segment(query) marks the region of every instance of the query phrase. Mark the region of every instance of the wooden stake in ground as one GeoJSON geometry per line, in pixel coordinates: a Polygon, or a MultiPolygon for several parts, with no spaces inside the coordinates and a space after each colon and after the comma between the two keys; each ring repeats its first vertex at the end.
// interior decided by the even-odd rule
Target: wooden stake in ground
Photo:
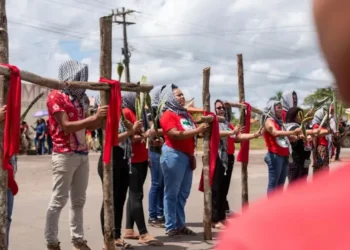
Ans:
{"type": "MultiPolygon", "coordinates": [[[[114,220],[113,199],[113,195],[112,164],[107,164],[103,163],[103,193],[104,215],[104,241],[106,246],[105,250],[115,250],[114,241],[114,220]]],[[[100,76],[104,78],[111,79],[112,71],[112,16],[108,16],[100,18],[100,41],[101,45],[100,64],[100,76]]],[[[107,105],[109,101],[109,93],[106,91],[101,91],[100,94],[101,105],[107,105]]],[[[105,133],[104,124],[102,127],[103,132],[102,139],[102,143],[101,148],[104,144],[105,133]]],[[[113,158],[112,152],[111,156],[112,160],[113,158]]]]}
{"type": "MultiPolygon", "coordinates": [[[[7,171],[4,171],[2,167],[3,150],[4,132],[4,123],[1,123],[0,126],[0,250],[6,250],[6,243],[7,211],[7,175],[7,171]]],[[[0,63],[8,63],[9,58],[8,49],[8,32],[7,27],[6,4],[6,0],[0,0],[0,63]]],[[[9,79],[3,76],[0,76],[0,106],[6,104],[7,98],[7,92],[9,84],[9,79]]]]}
{"type": "MultiPolygon", "coordinates": [[[[211,131],[209,130],[204,133],[203,144],[203,168],[204,190],[204,217],[203,222],[204,232],[203,237],[204,235],[204,240],[212,240],[212,232],[211,228],[212,222],[211,223],[212,217],[212,195],[210,183],[210,177],[209,170],[210,166],[209,159],[209,150],[211,131]]],[[[203,104],[203,109],[206,111],[210,111],[210,96],[209,87],[210,71],[210,67],[203,69],[203,90],[202,94],[203,104]]]]}
{"type": "MultiPolygon", "coordinates": [[[[238,54],[237,56],[238,70],[238,84],[239,102],[244,102],[245,100],[244,80],[243,59],[242,54],[238,54]]],[[[242,206],[247,205],[248,205],[249,200],[248,193],[248,170],[247,172],[248,163],[241,162],[241,166],[242,196],[242,206]]],[[[240,114],[240,124],[244,126],[246,125],[245,122],[245,109],[241,107],[240,114]]]]}

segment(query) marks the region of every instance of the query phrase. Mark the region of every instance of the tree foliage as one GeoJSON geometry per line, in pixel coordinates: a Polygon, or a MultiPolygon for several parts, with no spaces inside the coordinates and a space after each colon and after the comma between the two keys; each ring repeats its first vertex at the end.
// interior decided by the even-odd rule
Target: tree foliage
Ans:
{"type": "MultiPolygon", "coordinates": [[[[304,100],[304,105],[311,106],[313,106],[316,102],[321,100],[327,97],[332,97],[333,95],[333,88],[329,86],[330,87],[323,88],[319,88],[313,93],[307,96],[304,100]]],[[[332,99],[330,99],[329,103],[332,102],[332,99]]]]}
{"type": "Polygon", "coordinates": [[[275,94],[276,95],[272,97],[268,100],[271,101],[280,101],[282,97],[283,91],[280,90],[276,92],[275,94]]]}

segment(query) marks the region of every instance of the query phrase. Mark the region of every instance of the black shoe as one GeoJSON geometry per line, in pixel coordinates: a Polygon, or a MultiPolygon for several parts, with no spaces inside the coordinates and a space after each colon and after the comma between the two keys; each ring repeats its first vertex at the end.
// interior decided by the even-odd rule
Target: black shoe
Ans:
{"type": "Polygon", "coordinates": [[[165,218],[163,215],[162,217],[158,217],[158,223],[159,223],[161,228],[165,228],[165,218]]]}
{"type": "Polygon", "coordinates": [[[155,227],[157,228],[161,228],[161,224],[162,225],[159,221],[160,220],[156,219],[150,218],[148,221],[149,226],[155,227]]]}

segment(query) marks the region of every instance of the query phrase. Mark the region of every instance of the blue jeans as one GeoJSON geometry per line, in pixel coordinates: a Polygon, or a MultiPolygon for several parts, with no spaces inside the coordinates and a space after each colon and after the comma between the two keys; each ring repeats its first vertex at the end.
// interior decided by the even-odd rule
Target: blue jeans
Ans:
{"type": "Polygon", "coordinates": [[[12,218],[12,214],[14,201],[14,196],[11,190],[9,189],[8,188],[7,195],[7,230],[6,234],[7,236],[7,240],[6,249],[8,250],[9,248],[9,235],[12,218]]]}
{"type": "Polygon", "coordinates": [[[193,170],[190,168],[189,159],[187,155],[181,152],[169,147],[164,144],[162,148],[162,154],[160,159],[160,163],[163,171],[164,179],[164,206],[165,222],[166,231],[168,232],[175,229],[179,229],[185,227],[185,207],[187,199],[190,194],[192,183],[193,170]]]}
{"type": "Polygon", "coordinates": [[[288,157],[284,156],[280,156],[276,154],[269,152],[265,156],[264,160],[268,166],[268,187],[267,191],[268,193],[274,190],[279,187],[283,186],[285,182],[288,172],[288,157]]]}
{"type": "Polygon", "coordinates": [[[150,167],[151,175],[151,187],[149,193],[149,218],[152,219],[157,219],[157,217],[163,217],[163,210],[164,188],[164,182],[163,173],[160,164],[160,154],[155,152],[149,151],[149,158],[151,162],[151,169],[150,167]]]}

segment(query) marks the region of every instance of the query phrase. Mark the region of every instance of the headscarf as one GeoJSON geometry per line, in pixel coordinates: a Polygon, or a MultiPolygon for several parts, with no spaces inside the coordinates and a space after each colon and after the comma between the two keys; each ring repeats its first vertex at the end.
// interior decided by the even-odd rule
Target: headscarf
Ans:
{"type": "MultiPolygon", "coordinates": [[[[312,126],[314,126],[316,124],[321,125],[322,121],[326,115],[326,113],[324,109],[325,108],[321,108],[319,109],[315,112],[314,117],[312,121],[312,126]]],[[[328,127],[328,121],[325,121],[324,125],[322,126],[327,127],[328,127]]]]}
{"type": "Polygon", "coordinates": [[[179,115],[184,115],[182,116],[188,117],[188,113],[186,108],[181,105],[180,104],[174,95],[173,92],[174,88],[175,89],[179,87],[173,84],[170,84],[166,86],[160,94],[159,97],[160,101],[165,100],[165,103],[163,113],[165,110],[169,110],[179,115]]]}
{"type": "MultiPolygon", "coordinates": [[[[151,102],[151,106],[154,107],[158,107],[160,100],[160,94],[162,91],[166,86],[167,85],[162,85],[164,86],[158,86],[151,90],[153,91],[150,92],[151,102]]],[[[149,108],[151,108],[150,106],[149,108]]]]}
{"type": "Polygon", "coordinates": [[[276,117],[275,107],[280,104],[282,103],[278,101],[269,101],[266,108],[265,107],[264,112],[265,118],[268,113],[268,117],[272,119],[282,128],[283,128],[283,123],[282,119],[276,117]]]}
{"type": "MultiPolygon", "coordinates": [[[[58,77],[60,81],[65,81],[63,82],[72,81],[88,81],[88,76],[89,74],[88,69],[88,65],[72,60],[68,60],[59,66],[59,70],[58,77]]],[[[82,88],[82,89],[65,88],[61,91],[66,94],[70,97],[71,101],[76,100],[80,103],[84,110],[84,112],[87,112],[89,108],[89,99],[86,94],[86,90],[82,88]]]]}
{"type": "MultiPolygon", "coordinates": [[[[287,111],[294,106],[293,103],[293,95],[294,95],[298,96],[297,95],[295,91],[285,91],[282,95],[281,102],[283,110],[287,111]]],[[[298,99],[297,97],[297,103],[296,103],[298,106],[298,99]]]]}
{"type": "MultiPolygon", "coordinates": [[[[122,104],[123,108],[127,108],[129,109],[136,114],[136,110],[135,105],[137,96],[136,92],[131,92],[123,91],[122,94],[122,104]]],[[[145,110],[142,115],[143,122],[143,126],[145,131],[149,128],[148,123],[147,114],[145,110]]]]}

